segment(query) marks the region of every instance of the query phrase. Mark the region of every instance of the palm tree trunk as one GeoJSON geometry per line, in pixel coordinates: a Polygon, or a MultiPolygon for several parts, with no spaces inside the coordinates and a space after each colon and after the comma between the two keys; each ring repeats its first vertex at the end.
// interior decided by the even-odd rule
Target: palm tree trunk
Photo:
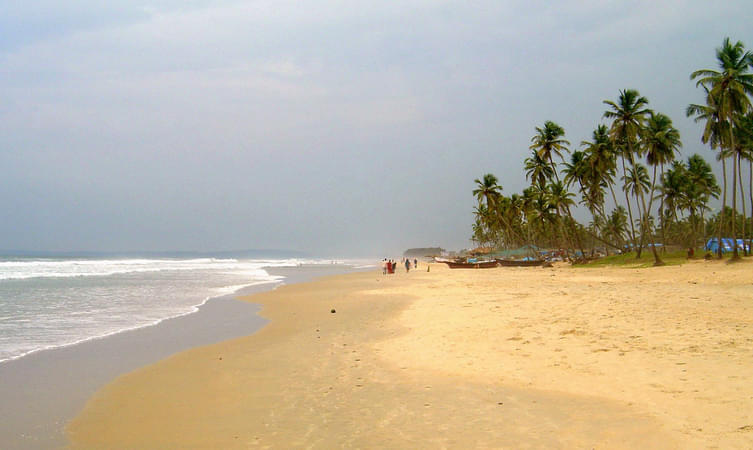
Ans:
{"type": "MultiPolygon", "coordinates": [[[[633,247],[633,249],[637,250],[636,241],[635,230],[633,220],[631,204],[629,200],[629,195],[627,191],[623,185],[623,190],[625,193],[625,197],[627,205],[628,213],[630,224],[631,236],[631,240],[633,247]]],[[[625,160],[624,155],[622,157],[621,155],[623,174],[623,178],[626,178],[626,173],[625,160]]]]}
{"type": "MultiPolygon", "coordinates": [[[[646,216],[645,225],[647,229],[646,232],[652,232],[652,230],[648,229],[649,225],[649,221],[648,220],[651,215],[652,207],[654,198],[657,169],[656,165],[654,165],[653,170],[652,180],[648,208],[645,212],[646,216]]],[[[652,238],[652,243],[655,244],[653,237],[652,238]]],[[[660,217],[661,221],[663,219],[660,217]]],[[[653,236],[653,233],[650,234],[653,236]]]]}
{"type": "MultiPolygon", "coordinates": [[[[751,204],[751,215],[750,219],[751,223],[751,226],[753,226],[753,159],[749,161],[749,193],[751,204]]],[[[750,238],[748,242],[749,252],[751,251],[751,239],[750,238]]]]}
{"type": "MultiPolygon", "coordinates": [[[[648,210],[646,206],[645,200],[645,196],[641,188],[640,193],[640,199],[643,206],[643,218],[641,222],[642,226],[641,241],[641,245],[643,244],[645,235],[650,234],[649,225],[649,215],[648,210]]],[[[651,245],[652,253],[655,259],[654,266],[661,266],[665,264],[660,258],[656,249],[655,243],[653,238],[651,238],[651,245]]]]}
{"type": "MultiPolygon", "coordinates": [[[[616,197],[612,184],[609,184],[610,191],[616,208],[619,206],[616,197]]],[[[624,241],[621,239],[618,240],[621,242],[619,242],[622,247],[621,251],[625,251],[624,245],[624,241]]],[[[602,214],[604,218],[605,222],[606,220],[606,215],[604,211],[602,209],[602,214]]],[[[617,234],[617,230],[610,226],[615,234],[616,236],[617,234]]]]}
{"type": "Polygon", "coordinates": [[[703,207],[701,207],[700,210],[700,221],[698,225],[700,227],[702,234],[702,243],[704,247],[707,241],[707,232],[705,220],[705,211],[703,207]]]}
{"type": "MultiPolygon", "coordinates": [[[[663,245],[662,249],[662,253],[666,255],[666,240],[665,227],[664,202],[664,195],[662,195],[661,198],[659,210],[659,214],[661,230],[661,236],[663,245]]],[[[661,177],[663,180],[664,170],[664,165],[662,162],[661,167],[661,177]]],[[[653,201],[654,189],[652,183],[652,199],[653,201]]]]}
{"type": "Polygon", "coordinates": [[[747,219],[746,215],[745,200],[742,173],[742,159],[738,154],[738,174],[740,193],[741,197],[742,219],[742,230],[741,230],[743,242],[743,248],[744,256],[749,256],[749,250],[746,244],[746,231],[747,227],[746,225],[747,219]]]}
{"type": "MultiPolygon", "coordinates": [[[[616,249],[624,252],[624,242],[620,239],[617,231],[613,225],[608,220],[604,208],[603,204],[599,207],[596,208],[605,226],[609,228],[614,236],[618,239],[617,245],[608,243],[603,239],[599,238],[596,239],[602,242],[607,243],[616,249]]],[[[607,254],[608,257],[608,251],[607,254]]]]}
{"type": "MultiPolygon", "coordinates": [[[[570,243],[574,243],[579,248],[583,257],[585,257],[585,254],[582,243],[575,228],[573,224],[574,220],[571,213],[569,206],[566,207],[567,214],[569,219],[573,234],[573,238],[570,243]]],[[[556,166],[553,162],[552,157],[550,152],[549,157],[549,161],[553,171],[556,181],[560,184],[560,180],[557,171],[556,166]]],[[[575,247],[573,244],[573,248],[575,247]]],[[[572,252],[575,253],[575,251],[572,252]]]]}
{"type": "Polygon", "coordinates": [[[724,156],[722,156],[723,178],[723,202],[722,207],[719,218],[718,231],[718,248],[717,253],[719,259],[722,259],[722,239],[724,219],[725,212],[726,206],[727,189],[726,166],[726,160],[724,156]]]}
{"type": "Polygon", "coordinates": [[[634,192],[639,219],[639,233],[640,231],[639,242],[636,251],[637,252],[636,256],[637,260],[641,258],[643,247],[645,243],[645,230],[646,226],[645,222],[646,212],[645,213],[646,206],[643,192],[642,187],[638,186],[638,192],[634,192]]]}
{"type": "Polygon", "coordinates": [[[732,208],[732,239],[733,253],[732,260],[739,260],[740,258],[738,251],[736,239],[736,205],[737,183],[737,155],[733,153],[732,155],[733,163],[733,177],[732,208]]]}

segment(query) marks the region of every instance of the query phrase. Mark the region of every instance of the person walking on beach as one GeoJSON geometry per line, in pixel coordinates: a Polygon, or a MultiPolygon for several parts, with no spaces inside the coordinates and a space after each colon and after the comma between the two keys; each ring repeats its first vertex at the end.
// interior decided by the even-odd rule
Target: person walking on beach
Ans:
{"type": "Polygon", "coordinates": [[[410,260],[408,259],[406,259],[405,262],[406,273],[409,272],[410,268],[410,260]]]}
{"type": "Polygon", "coordinates": [[[383,275],[386,275],[387,273],[387,260],[388,259],[384,258],[382,264],[383,271],[383,275]]]}
{"type": "Polygon", "coordinates": [[[413,267],[415,269],[419,268],[418,267],[418,262],[416,258],[414,258],[413,267]]]}

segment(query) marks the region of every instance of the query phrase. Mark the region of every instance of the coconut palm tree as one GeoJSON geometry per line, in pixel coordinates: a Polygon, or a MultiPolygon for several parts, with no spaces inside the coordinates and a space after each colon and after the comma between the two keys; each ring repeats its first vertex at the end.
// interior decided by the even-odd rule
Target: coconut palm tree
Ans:
{"type": "Polygon", "coordinates": [[[580,146],[584,146],[588,162],[591,168],[591,174],[595,177],[594,181],[598,180],[598,185],[602,186],[606,185],[610,189],[615,206],[618,204],[613,188],[614,179],[616,168],[616,159],[617,155],[613,143],[608,134],[608,129],[605,125],[601,124],[592,133],[592,141],[582,141],[580,146]]]}
{"type": "Polygon", "coordinates": [[[606,229],[612,240],[619,242],[624,242],[624,238],[627,233],[627,213],[624,207],[618,205],[607,218],[606,229]]]}
{"type": "Polygon", "coordinates": [[[538,185],[541,189],[545,186],[548,180],[552,179],[554,175],[554,171],[548,160],[542,159],[536,151],[533,151],[531,157],[525,159],[524,163],[524,167],[526,171],[526,176],[532,183],[538,185]]]}
{"type": "MultiPolygon", "coordinates": [[[[656,184],[657,167],[661,167],[662,174],[664,165],[672,161],[682,145],[679,132],[677,129],[673,127],[671,119],[667,116],[661,113],[652,113],[647,122],[646,126],[643,131],[642,142],[647,163],[653,167],[653,172],[651,186],[651,191],[647,215],[651,214],[656,184]]],[[[663,220],[663,202],[660,207],[660,216],[663,220]]],[[[651,246],[656,259],[658,256],[654,246],[651,246]]],[[[656,265],[661,265],[659,260],[657,258],[656,265]]],[[[662,228],[662,233],[664,236],[664,231],[662,228]]]]}
{"type": "MultiPolygon", "coordinates": [[[[621,90],[616,103],[608,100],[602,102],[611,108],[603,113],[603,118],[612,119],[612,124],[610,128],[610,137],[620,149],[622,158],[623,174],[623,179],[627,178],[627,171],[625,163],[625,157],[629,161],[632,168],[635,164],[635,156],[640,156],[640,147],[638,143],[642,128],[651,111],[645,106],[649,103],[645,97],[641,96],[637,90],[627,89],[621,90]]],[[[630,221],[633,244],[636,245],[639,258],[641,249],[637,245],[633,223],[631,204],[626,189],[625,195],[630,221]]]]}
{"type": "MultiPolygon", "coordinates": [[[[602,223],[606,226],[611,226],[604,207],[604,190],[609,189],[615,207],[619,205],[614,189],[614,181],[617,165],[617,153],[613,142],[609,136],[609,130],[606,125],[599,124],[592,134],[592,141],[582,141],[580,145],[585,147],[586,158],[590,167],[588,184],[586,188],[589,192],[589,196],[593,199],[602,220],[594,223],[602,223]]],[[[620,248],[624,248],[624,241],[622,241],[622,234],[615,233],[613,229],[609,236],[620,236],[620,240],[616,241],[620,248]]]]}
{"type": "MultiPolygon", "coordinates": [[[[730,134],[726,131],[730,124],[722,119],[718,105],[718,100],[714,97],[706,86],[702,86],[706,95],[706,105],[694,104],[690,104],[686,110],[687,117],[695,116],[694,120],[696,123],[704,121],[704,129],[701,140],[705,144],[710,145],[712,151],[717,150],[716,158],[722,162],[723,176],[722,200],[721,217],[718,223],[719,227],[717,231],[718,242],[722,243],[724,216],[726,208],[727,190],[726,161],[725,157],[726,139],[730,134]]],[[[719,245],[717,251],[718,258],[722,258],[722,246],[719,245]]]]}
{"type": "Polygon", "coordinates": [[[481,224],[485,227],[486,231],[483,235],[487,238],[495,234],[498,227],[498,220],[497,207],[501,194],[502,188],[498,183],[498,178],[494,175],[490,173],[484,175],[481,179],[475,179],[476,187],[473,191],[473,194],[476,198],[478,202],[477,215],[481,220],[481,224]]]}
{"type": "Polygon", "coordinates": [[[589,182],[593,177],[591,173],[591,167],[587,160],[587,156],[585,152],[577,150],[571,153],[570,162],[565,162],[563,172],[565,185],[569,187],[573,185],[577,184],[582,197],[583,202],[594,216],[594,203],[589,191],[587,189],[589,182]]]}
{"type": "MultiPolygon", "coordinates": [[[[569,152],[567,147],[571,143],[564,138],[565,132],[561,126],[551,121],[546,121],[542,128],[536,127],[536,135],[532,136],[530,149],[535,151],[540,159],[549,162],[556,182],[560,181],[555,164],[553,160],[554,154],[564,161],[563,152],[569,152]]],[[[582,253],[584,248],[578,235],[573,235],[574,241],[582,253]]],[[[569,205],[566,205],[565,212],[571,223],[573,220],[569,205]]]]}
{"type": "Polygon", "coordinates": [[[532,144],[529,148],[537,152],[539,158],[545,161],[548,161],[552,168],[556,181],[560,181],[553,160],[553,155],[556,155],[562,159],[562,151],[567,152],[568,150],[566,146],[571,144],[563,138],[565,133],[563,128],[557,124],[551,121],[546,121],[543,128],[536,127],[537,134],[531,139],[532,144]]]}
{"type": "MultiPolygon", "coordinates": [[[[751,204],[751,222],[753,222],[753,111],[738,118],[736,125],[736,141],[741,149],[740,156],[744,159],[748,161],[749,173],[749,193],[751,204]]],[[[745,202],[743,199],[743,215],[745,202]]],[[[747,238],[744,231],[744,238],[747,238]]],[[[741,183],[742,186],[742,178],[741,183]]]]}
{"type": "Polygon", "coordinates": [[[662,174],[660,187],[658,188],[659,192],[657,196],[661,198],[662,206],[665,212],[662,216],[663,222],[662,231],[662,240],[666,243],[665,232],[665,228],[678,220],[678,210],[686,204],[687,192],[686,188],[688,176],[686,166],[679,161],[674,161],[669,169],[662,174]],[[670,223],[664,224],[665,220],[670,223]]]}
{"type": "MultiPolygon", "coordinates": [[[[700,227],[705,231],[704,214],[708,209],[708,203],[711,198],[718,198],[721,192],[711,167],[699,154],[689,156],[686,167],[687,183],[686,189],[689,191],[684,195],[687,197],[686,204],[692,218],[696,213],[700,214],[700,227]]],[[[704,234],[703,239],[705,243],[706,236],[704,234]]]]}
{"type": "MultiPolygon", "coordinates": [[[[717,111],[720,120],[727,123],[726,130],[729,134],[726,148],[733,152],[735,148],[735,139],[733,128],[739,116],[748,112],[751,108],[751,102],[748,96],[753,94],[753,73],[748,73],[753,57],[750,52],[745,51],[743,43],[739,41],[734,44],[730,42],[729,38],[725,38],[721,47],[716,49],[716,55],[720,71],[709,69],[702,69],[691,73],[691,79],[696,80],[696,85],[706,87],[709,93],[706,99],[711,99],[717,111]]],[[[733,156],[732,220],[732,238],[736,239],[736,232],[735,228],[736,200],[737,157],[733,156]]],[[[739,260],[737,245],[733,245],[733,260],[739,260]]]]}
{"type": "MultiPolygon", "coordinates": [[[[546,199],[551,208],[553,208],[560,222],[569,227],[572,235],[577,240],[577,231],[574,225],[574,221],[571,216],[567,215],[569,208],[575,204],[573,197],[575,195],[568,191],[563,182],[559,181],[554,181],[547,185],[546,199]]],[[[581,255],[585,256],[582,246],[579,245],[581,251],[581,255]]]]}
{"type": "MultiPolygon", "coordinates": [[[[642,202],[638,204],[639,208],[640,221],[639,224],[642,231],[646,228],[644,225],[643,221],[647,219],[640,207],[642,206],[644,211],[647,207],[645,201],[645,194],[649,189],[651,184],[647,170],[645,166],[637,162],[635,165],[627,170],[627,174],[623,178],[624,190],[634,196],[638,200],[642,202]]],[[[638,258],[640,258],[640,250],[638,253],[638,258]]]]}
{"type": "Polygon", "coordinates": [[[477,188],[473,190],[473,194],[477,199],[480,206],[483,202],[490,211],[495,208],[497,199],[500,196],[503,189],[498,183],[498,179],[494,174],[489,173],[484,175],[481,179],[475,179],[474,181],[476,184],[477,188]]]}

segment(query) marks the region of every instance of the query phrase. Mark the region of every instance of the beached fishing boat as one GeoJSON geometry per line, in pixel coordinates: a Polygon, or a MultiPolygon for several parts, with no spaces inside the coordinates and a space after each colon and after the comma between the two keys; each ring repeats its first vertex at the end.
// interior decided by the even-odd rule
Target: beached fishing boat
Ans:
{"type": "Polygon", "coordinates": [[[499,259],[495,261],[500,265],[498,266],[507,267],[531,267],[540,266],[544,264],[545,260],[507,260],[499,259]]]}
{"type": "Polygon", "coordinates": [[[461,268],[470,269],[493,268],[498,266],[497,261],[486,261],[468,262],[464,262],[450,261],[444,260],[442,261],[438,261],[447,264],[450,269],[456,269],[461,268]]]}

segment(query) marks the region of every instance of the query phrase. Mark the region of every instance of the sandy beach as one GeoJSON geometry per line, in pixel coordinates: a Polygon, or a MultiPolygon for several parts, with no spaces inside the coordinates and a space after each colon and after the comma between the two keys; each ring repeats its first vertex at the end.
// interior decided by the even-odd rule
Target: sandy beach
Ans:
{"type": "Polygon", "coordinates": [[[244,448],[248,447],[485,448],[750,448],[753,444],[753,300],[749,277],[753,264],[693,261],[683,265],[644,269],[618,268],[502,268],[483,270],[450,270],[441,265],[386,277],[377,271],[334,276],[251,296],[247,300],[264,305],[260,314],[271,321],[254,335],[189,350],[120,377],[97,393],[66,430],[74,448],[244,448]]]}
{"type": "MultiPolygon", "coordinates": [[[[247,335],[261,328],[267,321],[256,314],[259,305],[236,300],[236,295],[250,295],[275,288],[277,283],[248,286],[236,294],[214,298],[198,308],[197,312],[166,320],[156,325],[127,331],[73,345],[40,351],[17,359],[0,363],[0,449],[38,449],[61,448],[67,444],[63,428],[84,406],[91,396],[118,376],[164,359],[178,352],[247,335]]],[[[268,269],[272,275],[285,277],[285,283],[305,282],[323,276],[351,272],[352,268],[341,265],[314,265],[301,267],[281,267],[268,269]]]]}

